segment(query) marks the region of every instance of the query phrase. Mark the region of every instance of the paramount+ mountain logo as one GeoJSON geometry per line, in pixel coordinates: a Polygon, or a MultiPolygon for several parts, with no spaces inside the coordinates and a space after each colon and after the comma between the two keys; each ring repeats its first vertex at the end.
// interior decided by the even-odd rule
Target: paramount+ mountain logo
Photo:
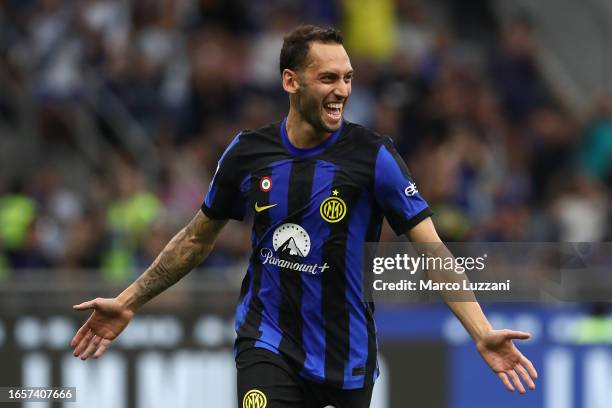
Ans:
{"type": "Polygon", "coordinates": [[[302,258],[306,258],[311,249],[311,242],[310,237],[306,230],[300,225],[292,223],[284,223],[275,229],[272,239],[273,249],[265,247],[261,248],[260,253],[260,258],[263,265],[269,264],[283,268],[316,275],[323,273],[329,266],[326,261],[323,265],[302,262],[302,258]]]}
{"type": "Polygon", "coordinates": [[[309,235],[300,225],[292,223],[281,224],[274,232],[273,237],[273,242],[274,250],[286,255],[296,255],[302,257],[306,257],[310,251],[311,243],[309,235]]]}

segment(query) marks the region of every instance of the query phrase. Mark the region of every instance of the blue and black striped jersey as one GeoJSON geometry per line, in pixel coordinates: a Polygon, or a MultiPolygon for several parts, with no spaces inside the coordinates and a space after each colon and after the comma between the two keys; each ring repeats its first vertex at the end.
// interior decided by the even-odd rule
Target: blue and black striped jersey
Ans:
{"type": "Polygon", "coordinates": [[[364,243],[379,241],[383,217],[387,218],[395,233],[403,234],[432,213],[419,194],[405,164],[394,148],[391,140],[358,125],[344,121],[340,129],[318,146],[306,149],[297,148],[288,140],[284,121],[253,131],[244,131],[235,137],[222,156],[202,207],[204,214],[213,219],[243,219],[247,211],[253,211],[252,253],[237,307],[235,327],[237,332],[236,353],[255,347],[261,347],[283,355],[294,364],[299,373],[307,379],[345,389],[354,389],[372,384],[378,375],[376,334],[372,305],[364,301],[363,286],[366,278],[362,269],[364,243]]]}

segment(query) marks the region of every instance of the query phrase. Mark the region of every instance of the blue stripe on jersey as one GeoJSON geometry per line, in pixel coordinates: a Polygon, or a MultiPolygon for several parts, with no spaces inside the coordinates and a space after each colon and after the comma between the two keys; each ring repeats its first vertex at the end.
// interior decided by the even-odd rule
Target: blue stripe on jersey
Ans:
{"type": "MultiPolygon", "coordinates": [[[[372,375],[372,383],[374,383],[376,381],[380,374],[378,359],[376,359],[376,367],[373,374],[372,375]]],[[[379,350],[378,337],[376,334],[375,338],[376,346],[376,350],[379,350]]],[[[374,320],[375,333],[377,333],[377,331],[375,322],[374,320]]]]}
{"type": "Polygon", "coordinates": [[[402,171],[394,157],[383,144],[379,150],[376,161],[375,170],[374,191],[376,199],[384,209],[391,209],[408,220],[416,215],[428,207],[427,203],[417,193],[412,196],[408,196],[404,190],[411,181],[402,171]]]}
{"type": "MultiPolygon", "coordinates": [[[[322,306],[322,276],[302,272],[302,300],[301,311],[303,319],[303,346],[305,354],[305,359],[301,375],[315,381],[322,382],[325,377],[325,331],[323,323],[322,306]],[[312,378],[313,374],[317,377],[312,378]]],[[[331,195],[332,183],[336,169],[334,164],[324,161],[316,161],[311,194],[310,206],[307,213],[302,219],[301,224],[306,230],[311,238],[311,253],[316,251],[318,257],[308,257],[308,262],[320,264],[322,252],[320,249],[329,234],[329,224],[321,219],[319,212],[319,208],[323,199],[331,195]]]]}
{"type": "Polygon", "coordinates": [[[235,327],[236,333],[244,322],[252,296],[253,284],[253,271],[252,264],[250,262],[247,270],[247,274],[249,281],[249,288],[247,292],[239,304],[237,308],[235,322],[235,327]]]}
{"type": "MultiPolygon", "coordinates": [[[[255,346],[277,352],[282,336],[279,326],[279,307],[281,299],[280,267],[273,265],[267,264],[263,267],[261,285],[258,296],[262,300],[263,308],[263,314],[259,329],[262,334],[255,346]]],[[[287,216],[289,180],[291,172],[291,161],[284,160],[271,165],[272,188],[269,193],[269,205],[278,204],[270,209],[270,219],[277,220],[284,220],[287,216]]],[[[269,231],[277,226],[271,224],[269,229],[264,233],[264,237],[260,237],[260,245],[254,249],[258,251],[265,246],[272,248],[272,235],[269,231]]],[[[257,253],[255,262],[260,262],[259,253],[257,253]]]]}
{"type": "Polygon", "coordinates": [[[345,271],[347,279],[346,294],[349,312],[349,360],[345,368],[344,377],[344,388],[364,387],[366,375],[353,376],[353,369],[366,367],[368,355],[368,337],[365,307],[362,296],[363,288],[363,244],[366,238],[373,203],[370,196],[364,191],[355,204],[348,227],[348,234],[345,258],[345,271]]]}
{"type": "Polygon", "coordinates": [[[224,159],[230,150],[239,142],[240,136],[243,133],[241,132],[236,135],[232,141],[227,147],[223,153],[220,159],[219,159],[217,167],[209,186],[209,189],[205,197],[204,202],[207,207],[211,209],[217,190],[218,186],[215,182],[215,179],[224,159]]]}

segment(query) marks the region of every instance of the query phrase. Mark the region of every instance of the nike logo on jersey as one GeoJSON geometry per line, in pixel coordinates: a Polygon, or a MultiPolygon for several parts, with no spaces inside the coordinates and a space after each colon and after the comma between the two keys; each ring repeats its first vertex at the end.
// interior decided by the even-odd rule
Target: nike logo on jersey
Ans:
{"type": "Polygon", "coordinates": [[[276,206],[279,204],[274,204],[270,205],[260,206],[256,203],[255,204],[255,211],[259,213],[260,212],[264,211],[276,206]]]}

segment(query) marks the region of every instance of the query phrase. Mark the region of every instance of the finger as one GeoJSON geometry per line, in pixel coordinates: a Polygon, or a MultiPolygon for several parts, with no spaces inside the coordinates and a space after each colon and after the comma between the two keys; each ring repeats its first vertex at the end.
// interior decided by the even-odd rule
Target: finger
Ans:
{"type": "Polygon", "coordinates": [[[81,356],[81,360],[85,360],[95,351],[101,340],[101,337],[97,336],[94,336],[84,353],[81,356]]]}
{"type": "Polygon", "coordinates": [[[498,376],[501,380],[505,386],[509,391],[514,392],[515,390],[515,389],[509,380],[507,375],[503,372],[499,373],[498,372],[498,376]]]}
{"type": "Polygon", "coordinates": [[[522,380],[526,383],[529,388],[529,389],[533,390],[535,389],[535,385],[532,379],[529,375],[526,370],[521,364],[517,364],[515,367],[515,371],[519,374],[522,380]]]}
{"type": "Polygon", "coordinates": [[[100,345],[96,351],[93,356],[93,358],[97,359],[98,358],[102,355],[111,342],[111,340],[107,339],[102,339],[100,345]]]}
{"type": "Polygon", "coordinates": [[[96,307],[97,299],[92,300],[88,301],[79,304],[77,305],[73,305],[73,309],[76,310],[80,311],[84,310],[93,309],[96,307]]]}
{"type": "Polygon", "coordinates": [[[525,356],[521,355],[520,362],[522,366],[526,368],[532,378],[537,379],[538,375],[537,371],[534,366],[529,359],[528,360],[525,356]]]}
{"type": "Polygon", "coordinates": [[[73,354],[75,357],[80,355],[90,342],[94,335],[93,331],[89,330],[86,334],[81,340],[78,344],[76,348],[74,349],[73,354]]]}
{"type": "Polygon", "coordinates": [[[526,340],[530,338],[530,334],[526,332],[509,330],[504,330],[504,337],[507,339],[511,339],[526,340]]]}
{"type": "Polygon", "coordinates": [[[76,347],[89,330],[89,327],[87,323],[86,323],[81,326],[81,327],[77,332],[71,341],[71,346],[72,348],[76,347]]]}
{"type": "Polygon", "coordinates": [[[506,372],[511,379],[516,388],[523,395],[526,391],[517,374],[514,370],[507,370],[506,372]]]}

